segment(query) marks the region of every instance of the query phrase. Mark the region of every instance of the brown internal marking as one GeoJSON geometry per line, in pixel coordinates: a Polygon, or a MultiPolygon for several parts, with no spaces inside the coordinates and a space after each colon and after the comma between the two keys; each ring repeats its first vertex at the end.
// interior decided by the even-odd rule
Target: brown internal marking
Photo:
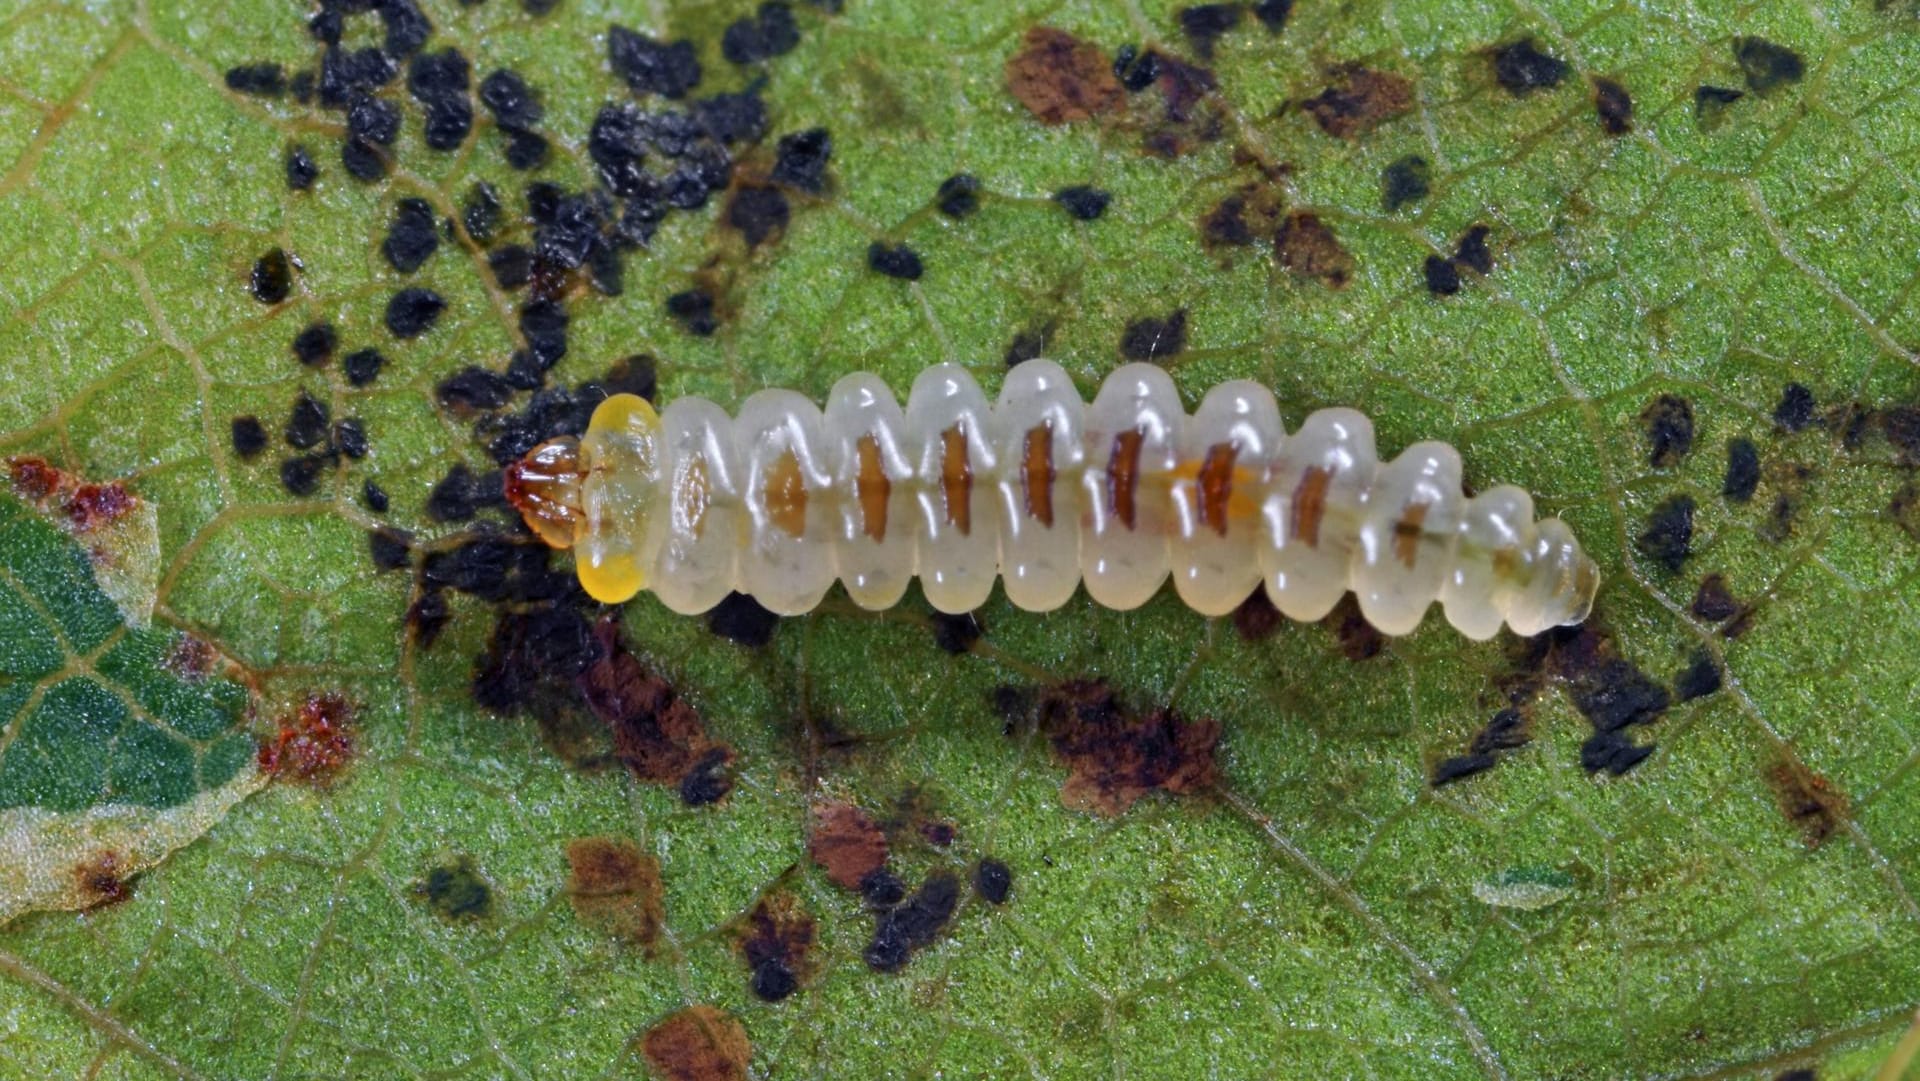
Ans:
{"type": "Polygon", "coordinates": [[[1239,450],[1234,443],[1227,441],[1214,444],[1208,450],[1196,478],[1199,492],[1198,513],[1199,525],[1210,528],[1223,538],[1228,532],[1230,500],[1233,486],[1234,464],[1239,450]]]}
{"type": "Polygon", "coordinates": [[[795,452],[790,449],[785,451],[773,462],[769,471],[764,497],[765,507],[769,520],[791,536],[797,538],[803,536],[806,518],[807,494],[800,464],[795,452]]]}
{"type": "Polygon", "coordinates": [[[1407,506],[1403,511],[1402,516],[1394,525],[1394,545],[1397,558],[1408,569],[1414,568],[1423,531],[1423,523],[1432,505],[1426,503],[1414,503],[1407,506]]]}
{"type": "Polygon", "coordinates": [[[891,483],[883,467],[879,443],[875,436],[868,432],[856,441],[858,472],[855,482],[856,494],[861,512],[863,532],[876,543],[885,540],[891,483]]]}
{"type": "Polygon", "coordinates": [[[1118,433],[1115,438],[1107,472],[1108,499],[1114,514],[1129,531],[1136,529],[1137,513],[1136,499],[1139,482],[1139,462],[1144,440],[1144,433],[1136,429],[1118,433]]]}
{"type": "Polygon", "coordinates": [[[1052,528],[1054,520],[1053,493],[1056,474],[1053,463],[1053,423],[1049,420],[1027,431],[1025,438],[1021,478],[1028,515],[1046,528],[1052,528]]]}
{"type": "Polygon", "coordinates": [[[968,456],[967,440],[962,425],[956,424],[942,432],[943,459],[941,480],[947,520],[962,536],[970,534],[970,500],[973,476],[968,456]]]}
{"type": "Polygon", "coordinates": [[[698,454],[688,456],[686,465],[679,477],[675,493],[675,515],[681,528],[695,538],[703,536],[706,513],[711,502],[711,492],[705,456],[698,454]]]}
{"type": "Polygon", "coordinates": [[[1320,526],[1326,509],[1326,497],[1334,475],[1332,470],[1314,466],[1307,468],[1293,494],[1291,516],[1291,535],[1300,539],[1310,548],[1318,547],[1320,526]]]}

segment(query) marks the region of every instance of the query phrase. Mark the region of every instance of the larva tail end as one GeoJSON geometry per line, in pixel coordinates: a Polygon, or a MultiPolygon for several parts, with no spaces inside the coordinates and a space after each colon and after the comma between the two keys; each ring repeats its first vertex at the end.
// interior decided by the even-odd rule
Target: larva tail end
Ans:
{"type": "Polygon", "coordinates": [[[1561,625],[1576,625],[1584,622],[1591,613],[1601,580],[1601,576],[1597,565],[1584,551],[1577,554],[1573,574],[1570,598],[1572,602],[1569,612],[1561,625]]]}
{"type": "Polygon", "coordinates": [[[504,496],[535,534],[549,546],[559,549],[571,548],[575,541],[577,528],[582,519],[581,487],[585,474],[577,440],[570,438],[561,438],[542,443],[504,470],[504,496]]]}

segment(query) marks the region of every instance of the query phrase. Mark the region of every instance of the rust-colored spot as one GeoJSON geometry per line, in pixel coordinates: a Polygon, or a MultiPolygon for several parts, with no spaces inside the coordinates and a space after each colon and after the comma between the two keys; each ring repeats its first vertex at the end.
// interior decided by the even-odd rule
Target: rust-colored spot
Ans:
{"type": "Polygon", "coordinates": [[[1080,121],[1118,110],[1126,95],[1101,48],[1052,27],[1034,27],[1027,31],[1020,50],[1007,61],[1005,72],[1008,89],[1015,99],[1045,124],[1060,124],[1080,121]]]}
{"type": "Polygon", "coordinates": [[[1224,537],[1228,533],[1230,500],[1233,491],[1234,469],[1238,448],[1229,440],[1212,445],[1208,450],[1196,478],[1199,497],[1197,511],[1201,527],[1213,529],[1217,535],[1224,537]]]}
{"type": "Polygon", "coordinates": [[[946,520],[963,536],[970,534],[971,518],[971,494],[974,477],[968,454],[966,434],[961,425],[957,424],[942,432],[942,456],[941,481],[946,520]]]}
{"type": "Polygon", "coordinates": [[[1814,772],[1802,763],[1789,757],[1782,757],[1767,769],[1766,780],[1774,792],[1780,810],[1799,831],[1806,846],[1810,849],[1819,847],[1844,827],[1850,815],[1850,800],[1824,776],[1814,772]]]}
{"type": "Polygon", "coordinates": [[[863,532],[876,543],[883,541],[886,533],[891,483],[883,466],[879,443],[876,437],[870,433],[861,436],[856,443],[858,472],[855,483],[857,500],[861,511],[863,532]]]}
{"type": "Polygon", "coordinates": [[[1290,537],[1299,539],[1310,548],[1318,548],[1320,528],[1326,510],[1326,498],[1334,475],[1333,471],[1312,465],[1305,470],[1292,496],[1291,503],[1289,531],[1290,537]]]}
{"type": "Polygon", "coordinates": [[[771,464],[764,496],[765,509],[768,517],[775,525],[790,536],[798,538],[804,534],[808,496],[800,464],[796,454],[790,449],[781,453],[771,464]]]}
{"type": "Polygon", "coordinates": [[[1275,253],[1281,265],[1296,275],[1318,279],[1330,288],[1341,289],[1347,286],[1357,265],[1355,259],[1340,243],[1333,230],[1314,214],[1296,210],[1285,218],[1275,236],[1275,253]]]}
{"type": "Polygon", "coordinates": [[[1410,110],[1413,104],[1413,82],[1401,75],[1352,64],[1336,68],[1329,86],[1320,94],[1303,102],[1302,107],[1328,134],[1341,138],[1352,138],[1410,110]]]}
{"type": "Polygon", "coordinates": [[[125,874],[119,854],[111,850],[104,850],[84,860],[73,869],[74,878],[79,894],[89,907],[118,903],[126,900],[132,896],[132,882],[125,874]]]}
{"type": "Polygon", "coordinates": [[[1204,792],[1219,779],[1215,751],[1221,730],[1217,722],[1207,719],[1188,720],[1163,707],[1136,716],[1124,710],[1103,680],[1073,680],[1048,690],[1040,701],[1039,717],[1056,759],[1071,771],[1061,791],[1063,805],[1108,816],[1120,814],[1153,790],[1183,795],[1204,792]]]}
{"type": "Polygon", "coordinates": [[[708,473],[707,460],[704,454],[694,453],[687,458],[685,469],[680,474],[674,492],[675,509],[674,514],[678,527],[697,539],[703,536],[706,518],[712,499],[711,484],[708,473]]]}
{"type": "Polygon", "coordinates": [[[1406,506],[1393,527],[1395,557],[1409,570],[1414,569],[1418,557],[1424,522],[1431,508],[1428,503],[1414,503],[1406,506]]]}
{"type": "Polygon", "coordinates": [[[867,876],[885,866],[889,851],[886,836],[866,813],[851,803],[837,801],[814,805],[810,812],[807,845],[810,858],[825,870],[830,881],[843,889],[858,892],[867,876]]]}
{"type": "Polygon", "coordinates": [[[751,1046],[744,1028],[733,1016],[714,1006],[701,1004],[689,1007],[669,1016],[648,1030],[640,1039],[640,1048],[652,1070],[666,1081],[746,1081],[751,1054],[751,1046]]]}
{"type": "Polygon", "coordinates": [[[574,911],[583,924],[621,940],[649,948],[657,942],[664,923],[664,901],[658,860],[643,853],[631,839],[589,836],[568,842],[566,852],[570,873],[567,891],[574,911]]]}
{"type": "Polygon", "coordinates": [[[811,971],[810,954],[816,938],[816,921],[795,895],[783,889],[759,900],[738,930],[736,944],[753,976],[754,989],[762,997],[773,1001],[787,996],[811,971]]]}
{"type": "Polygon", "coordinates": [[[10,479],[16,490],[23,498],[36,502],[46,498],[59,488],[63,480],[63,473],[43,458],[31,456],[9,458],[10,479]]]}
{"type": "Polygon", "coordinates": [[[1137,492],[1139,484],[1139,462],[1144,441],[1144,433],[1136,429],[1122,432],[1115,436],[1106,473],[1108,503],[1116,518],[1131,532],[1137,527],[1137,492]]]}
{"type": "Polygon", "coordinates": [[[76,529],[83,532],[99,528],[112,523],[133,508],[135,500],[123,485],[118,483],[98,484],[89,483],[78,486],[67,498],[64,510],[76,529]]]}
{"type": "MultiPolygon", "coordinates": [[[[635,777],[645,782],[683,787],[689,776],[706,776],[732,759],[731,748],[710,738],[698,713],[662,678],[646,670],[620,640],[617,623],[611,616],[594,625],[593,633],[600,646],[597,657],[575,680],[590,710],[608,726],[612,736],[614,754],[635,777]]],[[[723,774],[716,782],[722,795],[727,788],[723,774]]]]}
{"type": "Polygon", "coordinates": [[[1054,523],[1053,495],[1056,476],[1053,460],[1053,428],[1050,420],[1026,432],[1021,470],[1021,480],[1026,509],[1029,516],[1046,528],[1051,528],[1054,523]]]}
{"type": "Polygon", "coordinates": [[[280,780],[289,780],[322,788],[333,783],[354,755],[354,709],[347,699],[336,693],[316,693],[310,695],[291,713],[279,720],[277,733],[262,742],[256,755],[260,769],[280,780]]]}

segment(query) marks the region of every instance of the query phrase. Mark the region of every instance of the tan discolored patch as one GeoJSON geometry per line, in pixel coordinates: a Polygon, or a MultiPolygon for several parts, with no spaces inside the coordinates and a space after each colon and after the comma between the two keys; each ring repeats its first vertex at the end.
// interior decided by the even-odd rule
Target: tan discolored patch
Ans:
{"type": "Polygon", "coordinates": [[[1765,778],[1783,815],[1800,833],[1803,841],[1809,849],[1816,849],[1845,827],[1850,815],[1850,800],[1827,779],[1793,758],[1783,756],[1766,769],[1765,778]]]}
{"type": "Polygon", "coordinates": [[[891,482],[884,469],[878,440],[870,433],[860,436],[855,445],[858,470],[855,480],[856,498],[860,509],[863,533],[876,543],[884,541],[888,525],[888,507],[891,491],[891,482]]]}
{"type": "Polygon", "coordinates": [[[1352,64],[1335,68],[1328,86],[1320,94],[1301,103],[1302,107],[1326,133],[1344,139],[1351,139],[1411,110],[1414,101],[1412,80],[1400,75],[1352,64]]]}
{"type": "Polygon", "coordinates": [[[1224,537],[1228,532],[1230,503],[1233,490],[1234,466],[1239,448],[1230,441],[1213,444],[1207,451],[1196,478],[1199,497],[1197,514],[1201,527],[1211,529],[1218,535],[1224,537]]]}
{"type": "Polygon", "coordinates": [[[941,433],[942,449],[941,487],[947,522],[963,536],[970,534],[973,472],[969,459],[966,432],[957,424],[941,433]]]}
{"type": "Polygon", "coordinates": [[[1219,254],[1228,248],[1248,247],[1258,242],[1270,242],[1285,219],[1285,211],[1281,189],[1275,184],[1255,183],[1245,185],[1219,201],[1200,218],[1199,229],[1202,246],[1210,253],[1219,254]]]}
{"type": "Polygon", "coordinates": [[[1140,478],[1139,465],[1145,434],[1137,430],[1119,432],[1114,439],[1106,474],[1108,504],[1115,517],[1131,532],[1137,525],[1137,496],[1140,478]]]}
{"type": "Polygon", "coordinates": [[[888,842],[883,832],[865,812],[851,803],[836,801],[814,805],[810,812],[807,845],[810,858],[825,870],[830,881],[843,889],[858,892],[867,876],[885,866],[889,850],[888,842]]]}
{"type": "Polygon", "coordinates": [[[1051,528],[1054,523],[1053,497],[1056,474],[1053,462],[1053,429],[1050,421],[1028,431],[1024,439],[1021,472],[1021,480],[1027,514],[1044,527],[1051,528]]]}
{"type": "Polygon", "coordinates": [[[771,465],[763,498],[766,516],[778,528],[795,538],[801,537],[805,531],[808,496],[801,467],[796,454],[790,449],[780,454],[771,465]]]}
{"type": "Polygon", "coordinates": [[[1124,710],[1104,680],[1074,680],[1049,689],[1040,699],[1039,720],[1057,760],[1070,771],[1061,791],[1062,805],[1107,816],[1119,815],[1152,791],[1189,795],[1209,790],[1220,777],[1215,757],[1221,726],[1209,719],[1187,720],[1166,707],[1136,715],[1124,710]]]}
{"type": "Polygon", "coordinates": [[[1320,527],[1325,514],[1327,494],[1334,475],[1332,471],[1315,466],[1305,470],[1291,498],[1289,536],[1313,548],[1318,548],[1320,527]]]}
{"type": "Polygon", "coordinates": [[[1276,257],[1282,266],[1299,276],[1317,279],[1330,288],[1343,289],[1349,284],[1357,265],[1352,255],[1342,246],[1333,230],[1315,214],[1296,210],[1285,218],[1275,236],[1276,257]]]}
{"type": "Polygon", "coordinates": [[[636,778],[650,783],[677,786],[713,767],[731,761],[732,749],[710,738],[698,713],[662,678],[649,672],[626,648],[611,617],[596,624],[593,632],[601,647],[597,658],[574,681],[592,713],[606,724],[612,736],[614,754],[636,778]]]}
{"type": "Polygon", "coordinates": [[[685,1008],[654,1025],[639,1040],[640,1048],[652,1071],[664,1081],[746,1081],[751,1055],[751,1047],[746,1032],[737,1019],[717,1007],[701,1004],[685,1008]]]}
{"type": "Polygon", "coordinates": [[[1014,98],[1044,124],[1061,124],[1082,121],[1118,110],[1125,101],[1125,92],[1101,47],[1049,26],[1028,29],[1019,51],[1008,60],[1005,70],[1007,88],[1014,98]]]}
{"type": "Polygon", "coordinates": [[[583,924],[621,940],[650,949],[658,940],[664,923],[664,900],[658,860],[642,852],[630,839],[608,837],[589,837],[569,841],[565,850],[570,872],[567,890],[574,912],[583,924]]]}

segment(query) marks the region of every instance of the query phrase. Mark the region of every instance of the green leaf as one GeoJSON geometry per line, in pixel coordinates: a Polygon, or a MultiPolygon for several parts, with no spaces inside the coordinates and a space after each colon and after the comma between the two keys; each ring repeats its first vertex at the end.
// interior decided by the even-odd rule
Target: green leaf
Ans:
{"type": "MultiPolygon", "coordinates": [[[[996,392],[1009,345],[1040,343],[1090,389],[1117,364],[1128,326],[1151,319],[1184,394],[1243,375],[1274,386],[1290,422],[1328,404],[1366,410],[1387,453],[1428,437],[1457,444],[1475,488],[1513,481],[1574,526],[1606,574],[1592,634],[1540,645],[1462,642],[1439,618],[1391,642],[1338,620],[1247,638],[1162,596],[1139,611],[1021,614],[996,597],[966,653],[944,651],[920,600],[871,616],[836,598],[748,649],[641,598],[622,613],[624,640],[732,752],[730,794],[704,807],[598,761],[602,733],[573,706],[538,719],[480,709],[471,682],[499,609],[460,593],[432,644],[406,630],[423,558],[453,549],[471,526],[428,518],[429,493],[456,463],[484,473],[491,430],[440,406],[435,385],[469,364],[503,372],[517,341],[516,305],[457,229],[410,275],[379,251],[400,198],[457,217],[475,180],[500,186],[510,242],[527,242],[523,184],[486,112],[459,153],[429,151],[404,75],[382,93],[404,116],[392,177],[366,185],[346,175],[341,112],[227,88],[234,65],[319,63],[304,11],[272,4],[17,6],[0,30],[0,450],[127,486],[158,511],[151,631],[86,577],[71,542],[1,503],[0,663],[9,666],[3,814],[178,813],[245,777],[233,698],[164,681],[154,663],[184,633],[237,664],[272,725],[280,702],[352,703],[351,756],[329,786],[277,783],[194,824],[205,833],[104,908],[23,915],[0,929],[0,1073],[22,1076],[643,1076],[657,1022],[724,1058],[740,1023],[757,1076],[1489,1076],[1870,1075],[1920,1001],[1920,786],[1914,783],[1916,455],[1920,33],[1908,4],[1301,4],[1278,32],[1241,7],[1182,17],[1166,4],[794,4],[798,48],[742,68],[721,57],[724,30],[757,4],[565,5],[542,17],[503,1],[428,4],[433,47],[522,73],[543,98],[553,160],[533,177],[578,190],[594,113],[632,95],[605,63],[608,22],[696,45],[706,94],[764,84],[771,133],[741,156],[736,185],[772,176],[778,136],[826,126],[833,144],[823,192],[786,191],[789,219],[750,249],[718,196],[626,256],[623,294],[569,298],[568,352],[551,379],[572,387],[636,352],[655,357],[663,399],[789,386],[818,397],[845,371],[873,369],[902,391],[925,365],[956,357],[996,392]],[[1162,710],[1219,723],[1216,786],[1145,797],[1111,819],[1062,806],[1067,773],[1036,721],[1048,687],[1101,678],[1130,718],[1162,710]],[[883,826],[907,889],[991,855],[1013,873],[1004,907],[962,892],[954,918],[895,975],[867,965],[875,918],[806,855],[810,807],[850,801],[883,826]],[[1091,115],[1010,92],[1007,63],[1044,24],[1082,41],[1091,79],[1129,42],[1198,64],[1207,19],[1238,12],[1206,60],[1219,89],[1172,64],[1138,94],[1078,87],[1091,115]],[[664,921],[651,947],[616,934],[567,846],[586,837],[658,880],[664,921]],[[316,458],[309,495],[283,487],[281,433],[301,392],[365,426],[369,455],[316,458]],[[1623,687],[1705,688],[1626,736],[1650,754],[1619,776],[1582,768],[1582,751],[1623,687]],[[794,996],[761,1002],[745,957],[761,910],[815,921],[794,996]],[[431,331],[397,340],[382,325],[390,295],[430,287],[448,303],[431,331]],[[249,289],[255,261],[277,249],[298,260],[287,300],[263,305],[249,289]],[[366,535],[383,526],[413,533],[413,572],[378,571],[366,535]],[[699,286],[715,298],[716,333],[692,337],[665,300],[699,286]],[[1493,768],[1436,788],[1434,772],[1488,730],[1493,768]],[[338,329],[333,362],[303,368],[288,347],[316,319],[338,329]],[[910,246],[925,272],[910,283],[868,269],[871,244],[910,246]],[[1749,501],[1724,496],[1732,440],[1751,440],[1758,471],[1749,501]],[[1691,441],[1647,437],[1663,395],[1688,403],[1691,441]],[[976,213],[944,216],[935,193],[958,172],[979,179],[976,213]],[[1080,221],[1052,197],[1076,185],[1112,195],[1100,217],[1080,221]],[[288,191],[284,156],[299,144],[321,167],[312,191],[288,191]],[[229,437],[237,416],[258,416],[273,445],[246,459],[229,437]],[[346,379],[343,354],[375,346],[388,362],[370,386],[346,379]],[[1804,426],[1773,419],[1790,382],[1816,403],[1804,426]],[[26,706],[14,688],[72,665],[92,660],[26,706]]],[[[54,842],[1,831],[0,867],[53,865],[54,842]]],[[[374,15],[352,16],[350,48],[382,40],[374,15]]],[[[618,925],[650,927],[646,897],[618,925]]],[[[1070,45],[1039,73],[1076,70],[1070,45]]]]}

